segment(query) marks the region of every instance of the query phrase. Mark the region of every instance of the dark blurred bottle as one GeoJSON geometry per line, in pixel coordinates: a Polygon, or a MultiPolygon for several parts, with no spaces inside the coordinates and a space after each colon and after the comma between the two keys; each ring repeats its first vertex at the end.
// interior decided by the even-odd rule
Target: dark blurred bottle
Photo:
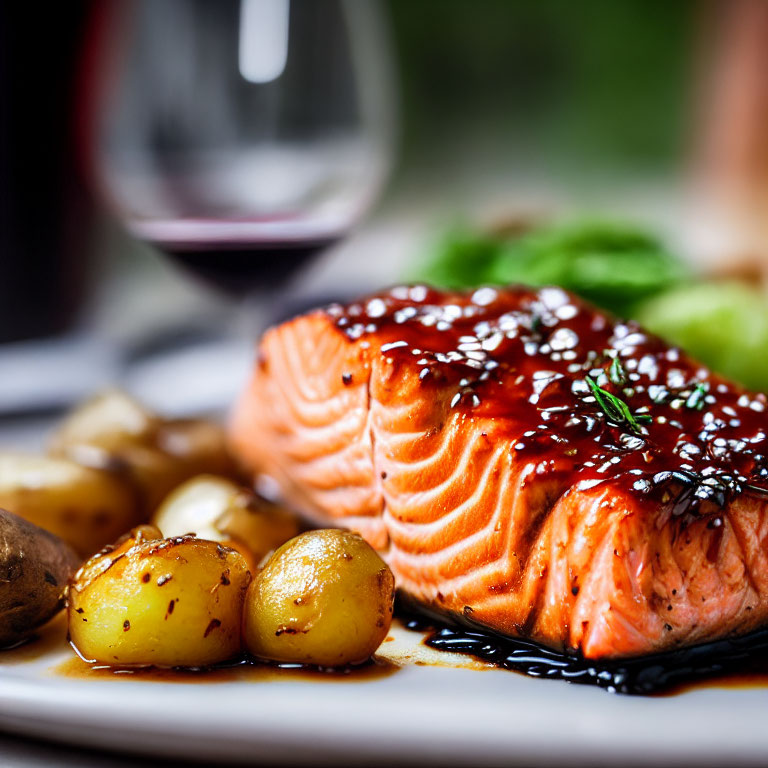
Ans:
{"type": "Polygon", "coordinates": [[[76,146],[76,81],[90,2],[70,0],[65,3],[36,4],[16,1],[0,4],[0,211],[0,342],[56,334],[72,324],[82,303],[88,266],[88,245],[93,211],[78,168],[76,146]]]}

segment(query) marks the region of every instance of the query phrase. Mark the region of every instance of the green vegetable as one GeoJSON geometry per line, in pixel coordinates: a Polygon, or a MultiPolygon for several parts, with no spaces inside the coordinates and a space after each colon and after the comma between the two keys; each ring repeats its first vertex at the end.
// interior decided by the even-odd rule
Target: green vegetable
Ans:
{"type": "Polygon", "coordinates": [[[681,281],[686,275],[686,269],[655,238],[633,227],[597,222],[586,222],[566,225],[541,227],[514,238],[475,234],[465,231],[454,231],[442,240],[425,269],[417,277],[442,287],[460,288],[486,284],[520,283],[535,286],[553,284],[570,290],[602,307],[622,316],[629,316],[641,301],[681,281]]]}
{"type": "Polygon", "coordinates": [[[585,379],[598,405],[609,420],[621,426],[627,426],[632,431],[637,433],[641,431],[640,422],[648,423],[652,421],[650,414],[644,413],[633,414],[626,403],[618,397],[599,386],[589,375],[585,379]]]}
{"type": "Polygon", "coordinates": [[[639,308],[636,319],[650,330],[682,348],[714,370],[739,382],[752,389],[768,391],[768,302],[762,288],[735,281],[697,283],[678,287],[648,301],[639,308]]]}
{"type": "Polygon", "coordinates": [[[449,232],[440,239],[434,248],[433,254],[428,260],[426,265],[418,269],[413,277],[414,281],[423,281],[436,286],[446,288],[469,288],[494,282],[494,266],[507,246],[506,241],[500,238],[466,230],[454,230],[449,232]]]}

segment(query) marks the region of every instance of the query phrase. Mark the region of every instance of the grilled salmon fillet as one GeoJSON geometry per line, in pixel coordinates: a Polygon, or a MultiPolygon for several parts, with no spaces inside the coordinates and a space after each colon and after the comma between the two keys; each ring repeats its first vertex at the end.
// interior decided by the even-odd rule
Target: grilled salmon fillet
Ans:
{"type": "Polygon", "coordinates": [[[558,288],[483,288],[471,293],[446,293],[418,285],[397,287],[346,306],[332,305],[268,330],[260,344],[253,374],[231,417],[230,438],[236,454],[252,473],[275,480],[285,500],[315,523],[357,529],[386,559],[401,591],[425,606],[510,636],[523,637],[595,660],[635,656],[748,632],[768,622],[768,417],[765,397],[728,382],[632,323],[618,321],[558,288]]]}

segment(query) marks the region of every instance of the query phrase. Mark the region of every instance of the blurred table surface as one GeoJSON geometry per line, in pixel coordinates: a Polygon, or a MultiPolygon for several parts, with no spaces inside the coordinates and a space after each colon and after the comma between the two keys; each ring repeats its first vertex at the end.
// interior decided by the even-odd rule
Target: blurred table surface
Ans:
{"type": "MultiPolygon", "coordinates": [[[[136,756],[115,755],[104,752],[86,750],[55,744],[46,744],[35,741],[9,736],[0,735],[0,768],[47,768],[54,766],[65,768],[122,768],[135,767],[137,760],[136,756]]],[[[143,756],[140,761],[148,768],[161,764],[165,767],[174,768],[174,763],[166,760],[156,762],[143,756]]]]}

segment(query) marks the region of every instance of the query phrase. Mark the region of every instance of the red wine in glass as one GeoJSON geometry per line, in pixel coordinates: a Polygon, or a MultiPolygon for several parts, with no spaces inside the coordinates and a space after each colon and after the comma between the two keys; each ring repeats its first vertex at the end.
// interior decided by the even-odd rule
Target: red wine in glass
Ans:
{"type": "Polygon", "coordinates": [[[232,221],[220,220],[185,220],[133,222],[130,227],[132,232],[171,257],[173,261],[209,284],[231,295],[243,296],[280,287],[318,254],[338,242],[345,232],[307,226],[297,220],[244,220],[232,221]]]}
{"type": "Polygon", "coordinates": [[[394,117],[388,38],[378,0],[222,0],[213,4],[202,0],[115,0],[99,28],[94,82],[86,103],[89,167],[100,195],[136,238],[154,245],[179,264],[215,286],[268,304],[279,288],[318,252],[339,240],[369,211],[390,168],[394,117]]]}
{"type": "Polygon", "coordinates": [[[177,263],[214,286],[230,294],[243,295],[250,293],[255,287],[268,289],[282,285],[319,253],[334,244],[338,239],[329,239],[322,241],[307,241],[263,242],[247,244],[233,243],[212,244],[208,243],[187,243],[171,246],[156,244],[177,263]]]}

